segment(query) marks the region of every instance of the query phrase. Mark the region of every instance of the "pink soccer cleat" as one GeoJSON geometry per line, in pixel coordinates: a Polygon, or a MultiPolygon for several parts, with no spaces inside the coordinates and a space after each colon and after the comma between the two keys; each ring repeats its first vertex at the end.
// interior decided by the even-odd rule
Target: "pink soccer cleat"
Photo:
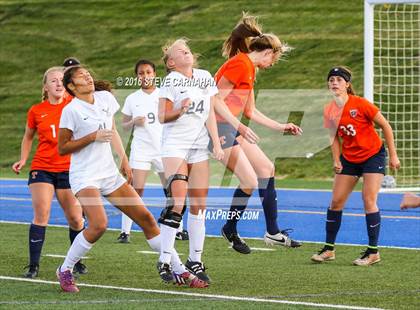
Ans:
{"type": "Polygon", "coordinates": [[[185,272],[181,274],[173,273],[174,280],[175,284],[180,285],[178,286],[187,285],[192,288],[206,288],[210,285],[206,282],[201,280],[196,276],[187,271],[185,271],[185,272]]]}
{"type": "Polygon", "coordinates": [[[64,292],[72,293],[76,293],[80,291],[79,290],[75,283],[73,275],[71,271],[70,270],[66,270],[63,272],[60,271],[61,266],[57,268],[56,274],[58,279],[61,287],[64,292]]]}

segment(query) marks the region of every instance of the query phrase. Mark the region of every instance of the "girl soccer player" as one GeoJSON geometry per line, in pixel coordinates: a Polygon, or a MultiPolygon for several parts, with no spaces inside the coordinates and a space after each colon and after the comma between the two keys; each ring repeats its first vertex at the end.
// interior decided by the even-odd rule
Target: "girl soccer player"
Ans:
{"type": "MultiPolygon", "coordinates": [[[[297,136],[302,133],[301,129],[292,123],[282,124],[269,118],[256,109],[253,86],[257,69],[265,69],[271,67],[289,48],[284,44],[273,34],[263,33],[254,16],[244,15],[223,45],[223,53],[228,59],[217,72],[215,76],[220,96],[232,114],[237,117],[241,114],[259,124],[279,132],[289,132],[297,136]]],[[[250,249],[237,232],[237,223],[254,189],[258,188],[264,211],[267,231],[264,237],[265,242],[270,245],[281,245],[289,247],[297,247],[301,244],[293,240],[288,236],[286,230],[280,231],[277,222],[277,201],[274,176],[275,170],[273,164],[255,142],[257,141],[254,137],[250,139],[237,131],[231,122],[220,114],[223,105],[215,105],[218,129],[219,134],[225,154],[222,163],[239,178],[240,184],[235,191],[230,210],[232,214],[240,215],[228,219],[222,230],[222,234],[232,245],[233,249],[244,254],[251,253],[250,249]]]]}
{"type": "Polygon", "coordinates": [[[220,160],[223,156],[217,131],[212,99],[218,92],[213,79],[208,71],[194,68],[194,57],[185,39],[179,39],[163,48],[164,54],[163,59],[168,72],[160,91],[159,114],[159,120],[164,123],[162,139],[162,159],[166,178],[168,182],[167,188],[168,194],[167,206],[160,215],[159,222],[161,223],[162,239],[161,251],[158,263],[158,270],[161,278],[171,279],[170,254],[174,247],[175,235],[185,211],[184,204],[188,192],[190,207],[188,215],[189,256],[185,265],[188,270],[205,282],[210,282],[201,259],[204,245],[205,233],[205,211],[209,182],[208,145],[209,135],[214,145],[213,154],[216,159],[220,160]]]}
{"type": "Polygon", "coordinates": [[[330,130],[332,141],[331,147],[335,173],[332,198],[327,214],[326,225],[326,239],[325,246],[316,254],[311,257],[312,261],[319,262],[331,261],[335,259],[334,243],[341,224],[342,214],[346,201],[360,177],[363,177],[363,185],[362,194],[366,216],[366,224],[369,241],[369,245],[360,258],[353,261],[353,265],[365,266],[374,264],[380,261],[380,256],[377,248],[381,219],[377,203],[377,199],[383,177],[385,173],[386,155],[384,144],[375,130],[375,123],[382,129],[390,156],[389,165],[391,169],[399,169],[400,163],[395,148],[392,128],[376,106],[365,99],[355,95],[351,84],[352,80],[351,72],[347,68],[339,66],[331,69],[327,77],[328,87],[335,99],[324,108],[324,126],[330,130]]]}
{"type": "MultiPolygon", "coordinates": [[[[70,156],[59,156],[57,148],[57,138],[58,126],[62,110],[72,98],[66,94],[62,83],[63,67],[52,67],[45,72],[43,79],[43,101],[31,107],[28,113],[26,128],[21,145],[21,159],[11,167],[17,175],[25,165],[30,153],[34,137],[37,133],[39,142],[31,164],[28,183],[31,193],[34,216],[29,231],[29,247],[30,259],[27,272],[23,275],[29,279],[38,276],[40,257],[45,238],[45,234],[49,219],[52,200],[55,192],[58,201],[64,212],[69,225],[69,236],[71,244],[77,235],[83,228],[84,224],[81,207],[71,191],[69,183],[69,174],[70,156]]],[[[83,274],[87,273],[86,266],[79,261],[75,264],[75,271],[83,274]]]]}
{"type": "MultiPolygon", "coordinates": [[[[129,184],[132,179],[132,172],[119,135],[116,130],[113,116],[119,108],[117,101],[109,91],[101,91],[95,92],[93,79],[88,70],[81,66],[72,66],[65,71],[63,80],[65,88],[74,98],[63,111],[61,116],[58,143],[59,154],[71,154],[70,177],[71,188],[80,202],[89,224],[83,233],[79,234],[70,248],[63,263],[57,270],[57,275],[62,289],[66,292],[78,292],[71,270],[76,262],[91,249],[93,245],[105,232],[107,225],[107,218],[101,196],[105,196],[110,202],[136,222],[143,230],[148,243],[153,250],[160,251],[160,231],[153,216],[147,209],[133,188],[129,184]],[[112,148],[116,151],[121,161],[121,170],[127,177],[127,182],[119,172],[113,158],[112,148]]],[[[179,278],[194,287],[204,287],[203,282],[186,271],[173,249],[169,255],[175,272],[179,273],[179,278]]]]}
{"type": "MultiPolygon", "coordinates": [[[[122,125],[125,130],[130,130],[134,129],[129,161],[133,174],[133,186],[141,198],[142,197],[147,176],[152,166],[158,174],[164,187],[166,182],[163,171],[163,165],[160,158],[162,126],[158,119],[159,89],[155,84],[156,73],[155,64],[147,60],[139,60],[136,64],[134,70],[142,89],[136,91],[128,96],[122,109],[123,117],[122,125]]],[[[126,215],[122,213],[122,232],[118,238],[118,242],[128,244],[133,221],[126,215]]],[[[188,233],[183,231],[182,222],[177,232],[177,239],[188,240],[188,233]]],[[[164,188],[165,196],[167,190],[164,188]]]]}

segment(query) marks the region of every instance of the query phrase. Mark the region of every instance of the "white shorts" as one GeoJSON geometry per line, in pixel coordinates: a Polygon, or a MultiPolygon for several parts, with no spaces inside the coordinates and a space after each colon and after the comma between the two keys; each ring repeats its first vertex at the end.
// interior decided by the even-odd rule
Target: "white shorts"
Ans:
{"type": "Polygon", "coordinates": [[[191,164],[201,162],[209,159],[209,152],[207,148],[197,149],[182,149],[174,147],[164,147],[162,151],[162,158],[167,157],[173,157],[180,158],[184,159],[187,163],[187,164],[191,164]]]}
{"type": "Polygon", "coordinates": [[[70,180],[71,190],[75,195],[81,190],[89,187],[93,187],[98,189],[103,196],[109,195],[110,194],[119,188],[127,181],[120,173],[116,174],[116,175],[100,179],[84,180],[70,180]]]}
{"type": "Polygon", "coordinates": [[[151,170],[152,166],[153,166],[153,170],[158,173],[163,173],[164,170],[163,167],[162,161],[159,156],[159,158],[154,158],[150,157],[150,158],[145,157],[140,159],[140,158],[133,159],[131,156],[130,159],[129,164],[132,169],[146,170],[147,171],[151,170]]]}

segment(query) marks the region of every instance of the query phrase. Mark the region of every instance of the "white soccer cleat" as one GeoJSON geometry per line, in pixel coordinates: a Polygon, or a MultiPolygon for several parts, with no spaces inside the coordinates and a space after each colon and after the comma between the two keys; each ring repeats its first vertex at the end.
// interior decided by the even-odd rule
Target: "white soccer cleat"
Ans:
{"type": "Polygon", "coordinates": [[[267,245],[272,246],[279,245],[284,246],[289,248],[293,248],[300,247],[302,244],[299,242],[294,240],[289,237],[288,232],[291,230],[287,229],[283,230],[278,233],[274,235],[270,235],[267,231],[264,236],[264,241],[267,245]]]}

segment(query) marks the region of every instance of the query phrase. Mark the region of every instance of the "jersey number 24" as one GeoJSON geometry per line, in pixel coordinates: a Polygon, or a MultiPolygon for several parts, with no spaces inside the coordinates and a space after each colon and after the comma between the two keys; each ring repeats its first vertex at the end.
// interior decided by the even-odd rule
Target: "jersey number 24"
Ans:
{"type": "Polygon", "coordinates": [[[202,100],[197,104],[193,101],[189,107],[189,108],[186,113],[187,114],[200,113],[202,114],[204,110],[204,101],[202,100]]]}

